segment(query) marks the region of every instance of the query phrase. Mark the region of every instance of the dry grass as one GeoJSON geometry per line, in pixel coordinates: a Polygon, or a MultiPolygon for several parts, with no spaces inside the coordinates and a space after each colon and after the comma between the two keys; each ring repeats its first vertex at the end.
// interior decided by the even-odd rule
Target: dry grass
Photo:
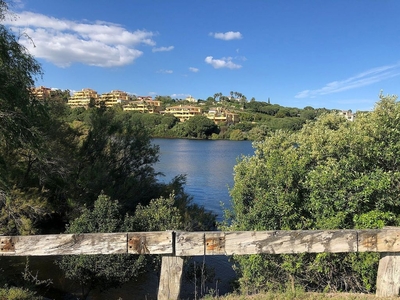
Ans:
{"type": "Polygon", "coordinates": [[[324,294],[320,293],[308,293],[304,292],[294,293],[287,292],[285,293],[264,293],[253,295],[245,295],[231,294],[220,297],[213,297],[209,296],[202,299],[207,300],[248,300],[246,299],[255,300],[332,300],[330,299],[339,300],[360,300],[367,299],[365,300],[374,299],[383,299],[390,300],[399,299],[398,297],[378,298],[373,294],[366,294],[344,293],[328,293],[324,294]]]}

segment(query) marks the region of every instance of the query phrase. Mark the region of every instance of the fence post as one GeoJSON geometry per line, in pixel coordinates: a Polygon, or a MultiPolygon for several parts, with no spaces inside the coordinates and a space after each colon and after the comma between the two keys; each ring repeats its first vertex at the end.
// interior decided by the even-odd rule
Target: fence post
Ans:
{"type": "Polygon", "coordinates": [[[183,271],[183,258],[174,256],[167,255],[162,257],[161,273],[158,294],[158,300],[178,300],[180,292],[182,275],[183,271]]]}
{"type": "Polygon", "coordinates": [[[376,296],[381,297],[395,297],[399,296],[400,286],[400,253],[396,252],[381,253],[381,258],[379,262],[377,277],[377,285],[376,296]]]}

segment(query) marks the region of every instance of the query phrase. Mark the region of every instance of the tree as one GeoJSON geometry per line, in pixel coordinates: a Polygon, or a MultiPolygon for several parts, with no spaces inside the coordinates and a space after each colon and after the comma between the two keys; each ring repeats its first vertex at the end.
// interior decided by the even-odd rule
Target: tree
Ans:
{"type": "Polygon", "coordinates": [[[245,137],[242,131],[238,129],[235,129],[231,131],[229,137],[230,140],[234,140],[238,141],[241,140],[245,140],[245,137]]]}
{"type": "Polygon", "coordinates": [[[208,105],[214,104],[215,100],[213,97],[207,97],[206,102],[208,105]]]}
{"type": "Polygon", "coordinates": [[[222,94],[220,91],[219,93],[215,93],[213,97],[215,102],[216,101],[218,100],[216,100],[218,97],[219,101],[222,99],[220,99],[222,95],[222,94]]]}
{"type": "MultiPolygon", "coordinates": [[[[212,230],[210,222],[214,225],[216,216],[202,208],[190,203],[192,199],[183,192],[183,177],[176,177],[168,187],[173,192],[166,197],[161,197],[151,200],[148,205],[138,205],[133,216],[123,213],[124,209],[120,203],[103,194],[98,197],[92,209],[84,207],[79,217],[72,221],[67,228],[66,233],[82,233],[97,232],[101,233],[122,232],[158,231],[173,230],[212,230]]],[[[153,257],[140,256],[129,254],[117,254],[112,255],[91,255],[65,256],[57,263],[64,272],[66,277],[79,282],[82,297],[86,298],[95,287],[104,290],[117,287],[124,283],[137,277],[148,269],[150,265],[156,268],[160,268],[160,260],[153,257]]]]}
{"type": "Polygon", "coordinates": [[[218,133],[218,126],[211,120],[204,116],[200,115],[189,118],[184,124],[185,132],[187,137],[200,138],[206,138],[212,135],[212,133],[218,133]]]}
{"type": "MultiPolygon", "coordinates": [[[[50,214],[54,207],[53,196],[59,192],[49,188],[60,187],[57,181],[68,176],[69,166],[68,161],[62,161],[60,153],[67,152],[62,150],[63,144],[59,142],[65,137],[64,146],[71,145],[71,139],[65,135],[69,131],[57,120],[53,120],[49,109],[34,99],[31,93],[36,78],[42,75],[41,67],[23,46],[19,44],[17,39],[4,25],[0,24],[0,195],[0,231],[4,234],[33,233],[38,222],[50,214]]],[[[4,19],[7,8],[7,3],[0,0],[0,21],[4,19]]]]}
{"type": "MultiPolygon", "coordinates": [[[[0,24],[0,89],[0,140],[5,147],[15,147],[32,143],[36,134],[31,119],[38,110],[38,104],[32,100],[30,91],[34,84],[35,77],[41,75],[41,67],[23,46],[19,44],[16,38],[4,25],[0,24]]],[[[0,21],[3,20],[7,6],[4,1],[0,1],[0,21]]]]}
{"type": "Polygon", "coordinates": [[[158,146],[152,145],[148,128],[144,126],[140,119],[133,117],[140,114],[118,113],[112,110],[92,109],[89,114],[89,127],[79,152],[73,191],[73,198],[89,205],[93,203],[99,194],[103,191],[113,199],[118,199],[127,210],[133,211],[138,203],[147,204],[149,200],[158,197],[160,191],[156,179],[156,173],[152,165],[158,161],[158,146]]]}
{"type": "MultiPolygon", "coordinates": [[[[358,119],[352,123],[335,113],[322,115],[316,122],[305,124],[300,131],[294,132],[277,131],[271,134],[263,141],[256,143],[255,156],[243,158],[235,168],[234,186],[231,191],[233,205],[231,211],[227,212],[226,218],[230,223],[229,230],[268,230],[380,228],[387,225],[399,226],[400,202],[398,196],[400,189],[400,163],[397,159],[400,154],[400,127],[397,121],[400,116],[400,103],[396,101],[396,96],[381,96],[373,112],[358,115],[358,119]]],[[[290,279],[310,290],[374,291],[377,266],[379,257],[375,254],[325,254],[282,255],[278,256],[264,255],[235,257],[239,272],[241,288],[250,290],[276,287],[290,279]]]]}
{"type": "MultiPolygon", "coordinates": [[[[144,256],[140,256],[127,254],[113,254],[111,255],[90,255],[64,256],[57,264],[64,272],[66,278],[78,281],[81,288],[81,295],[85,300],[92,289],[98,287],[104,290],[118,286],[136,277],[144,270],[145,264],[145,260],[144,256]]],[[[74,220],[67,228],[66,233],[106,233],[130,231],[126,227],[125,223],[130,223],[128,219],[130,217],[121,218],[121,207],[117,201],[113,201],[108,197],[104,195],[100,195],[96,201],[92,210],[85,208],[82,212],[81,216],[74,220]]]]}

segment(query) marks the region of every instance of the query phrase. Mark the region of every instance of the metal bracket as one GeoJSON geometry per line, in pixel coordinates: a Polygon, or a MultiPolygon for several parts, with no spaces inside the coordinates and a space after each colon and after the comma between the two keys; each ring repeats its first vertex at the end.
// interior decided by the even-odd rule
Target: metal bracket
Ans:
{"type": "Polygon", "coordinates": [[[146,236],[136,235],[129,237],[128,246],[128,252],[134,252],[138,254],[150,254],[150,252],[147,247],[146,242],[146,236]]]}
{"type": "Polygon", "coordinates": [[[225,252],[225,237],[223,236],[219,236],[221,237],[211,237],[206,239],[206,253],[217,253],[224,254],[225,252]]]}
{"type": "Polygon", "coordinates": [[[1,239],[0,240],[0,252],[15,252],[15,245],[12,239],[13,238],[3,238],[1,239]]]}

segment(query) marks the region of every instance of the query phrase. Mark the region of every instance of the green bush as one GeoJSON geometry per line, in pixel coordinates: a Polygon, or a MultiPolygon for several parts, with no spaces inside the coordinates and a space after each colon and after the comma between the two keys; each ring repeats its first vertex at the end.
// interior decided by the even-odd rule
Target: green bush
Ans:
{"type": "Polygon", "coordinates": [[[38,296],[35,295],[35,292],[33,292],[27,289],[16,287],[9,287],[5,286],[7,287],[0,288],[0,300],[39,300],[43,299],[42,297],[38,296]]]}
{"type": "MultiPolygon", "coordinates": [[[[357,114],[357,119],[352,123],[336,113],[321,115],[316,122],[307,124],[298,132],[278,131],[269,134],[265,139],[255,143],[255,155],[243,158],[235,168],[234,186],[230,192],[232,197],[232,210],[227,212],[225,230],[295,230],[380,228],[384,226],[398,226],[400,211],[400,160],[400,105],[394,96],[382,96],[372,113],[357,114]]],[[[336,254],[323,253],[319,254],[285,255],[255,255],[235,257],[241,288],[254,290],[278,288],[290,279],[308,290],[324,291],[328,290],[343,291],[372,292],[375,288],[375,284],[378,256],[373,254],[336,254]]]]}

